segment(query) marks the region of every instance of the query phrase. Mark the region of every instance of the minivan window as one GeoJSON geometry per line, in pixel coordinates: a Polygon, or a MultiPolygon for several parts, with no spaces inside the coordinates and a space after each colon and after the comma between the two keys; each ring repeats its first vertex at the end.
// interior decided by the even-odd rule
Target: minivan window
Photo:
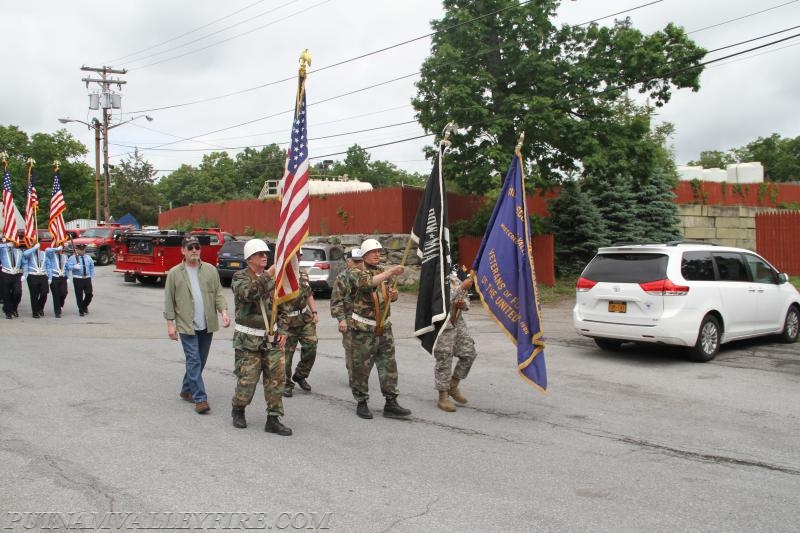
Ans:
{"type": "Polygon", "coordinates": [[[587,266],[583,273],[582,277],[599,282],[641,283],[658,280],[665,279],[668,260],[668,256],[664,254],[652,253],[611,253],[609,254],[598,254],[587,266]]]}
{"type": "Polygon", "coordinates": [[[717,266],[720,281],[724,281],[745,282],[749,281],[747,268],[742,258],[741,254],[730,252],[714,252],[713,256],[717,266]]]}
{"type": "Polygon", "coordinates": [[[749,254],[745,254],[745,258],[753,280],[758,283],[774,284],[777,283],[777,272],[759,257],[749,254]]]}
{"type": "Polygon", "coordinates": [[[326,261],[324,250],[320,249],[302,248],[302,260],[307,261],[326,261]]]}
{"type": "Polygon", "coordinates": [[[691,252],[685,252],[682,257],[681,266],[681,273],[684,279],[691,281],[714,281],[715,277],[713,261],[711,254],[707,251],[695,251],[691,252]]]}

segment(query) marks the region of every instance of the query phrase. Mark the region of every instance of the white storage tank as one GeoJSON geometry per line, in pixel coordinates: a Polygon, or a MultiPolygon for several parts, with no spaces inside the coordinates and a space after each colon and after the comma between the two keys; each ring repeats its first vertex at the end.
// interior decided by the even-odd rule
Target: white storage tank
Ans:
{"type": "Polygon", "coordinates": [[[727,166],[727,181],[730,183],[737,183],[741,184],[750,183],[763,183],[764,179],[764,172],[762,164],[759,162],[745,162],[747,163],[732,164],[727,166]]]}
{"type": "Polygon", "coordinates": [[[677,171],[679,176],[679,180],[684,181],[690,181],[696,179],[701,181],[704,179],[703,170],[703,166],[678,166],[677,171]]]}
{"type": "Polygon", "coordinates": [[[727,180],[727,174],[726,170],[719,168],[711,168],[703,170],[703,180],[709,182],[714,182],[719,183],[723,182],[727,180]]]}

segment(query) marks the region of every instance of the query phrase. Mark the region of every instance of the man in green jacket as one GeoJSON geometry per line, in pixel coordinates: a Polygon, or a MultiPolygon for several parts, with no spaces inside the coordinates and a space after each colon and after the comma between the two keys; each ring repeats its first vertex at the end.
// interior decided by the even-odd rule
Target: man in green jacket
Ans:
{"type": "Polygon", "coordinates": [[[164,317],[167,322],[168,337],[173,340],[181,340],[185,358],[185,372],[179,396],[186,401],[193,402],[197,413],[204,414],[210,410],[202,376],[202,372],[207,360],[213,335],[219,328],[217,313],[221,314],[223,326],[227,328],[231,323],[227,311],[227,306],[216,267],[200,260],[200,244],[196,236],[188,235],[183,239],[182,250],[185,260],[171,269],[168,273],[165,285],[165,300],[164,317]]]}

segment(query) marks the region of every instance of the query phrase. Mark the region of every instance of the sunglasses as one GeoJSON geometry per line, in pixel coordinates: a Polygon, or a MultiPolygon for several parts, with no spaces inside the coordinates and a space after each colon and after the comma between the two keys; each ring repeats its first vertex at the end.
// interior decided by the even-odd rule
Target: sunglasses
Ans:
{"type": "Polygon", "coordinates": [[[191,245],[187,245],[186,248],[188,250],[200,250],[200,245],[198,244],[189,244],[191,245]]]}
{"type": "Polygon", "coordinates": [[[259,251],[261,252],[256,252],[253,254],[254,256],[263,257],[267,257],[267,252],[259,251]]]}

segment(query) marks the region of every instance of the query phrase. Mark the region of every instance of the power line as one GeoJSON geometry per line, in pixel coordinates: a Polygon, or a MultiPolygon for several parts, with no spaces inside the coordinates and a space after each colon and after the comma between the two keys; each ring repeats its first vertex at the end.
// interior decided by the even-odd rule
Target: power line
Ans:
{"type": "MultiPolygon", "coordinates": [[[[177,40],[208,27],[214,24],[246,10],[256,5],[264,2],[264,0],[259,0],[220,18],[214,20],[206,24],[184,33],[156,44],[136,51],[103,63],[104,64],[113,64],[117,62],[164,45],[177,40]]],[[[250,19],[257,18],[263,15],[263,13],[250,19]]]]}
{"type": "Polygon", "coordinates": [[[711,25],[687,32],[687,35],[700,32],[717,27],[733,22],[741,20],[782,7],[790,4],[795,3],[800,0],[791,0],[791,1],[758,11],[754,12],[735,18],[724,21],[711,25]]]}
{"type": "MultiPolygon", "coordinates": [[[[378,49],[344,60],[312,70],[308,74],[314,74],[377,54],[455,29],[462,26],[516,7],[521,7],[533,0],[527,0],[517,4],[480,15],[468,20],[451,26],[378,49]]],[[[158,111],[188,106],[217,100],[257,90],[296,79],[296,75],[286,77],[256,86],[220,95],[187,102],[152,108],[137,110],[129,113],[133,114],[158,111]]],[[[578,24],[577,26],[587,25],[607,18],[641,9],[665,1],[663,0],[655,0],[647,3],[638,5],[631,8],[597,18],[578,24]]]]}

